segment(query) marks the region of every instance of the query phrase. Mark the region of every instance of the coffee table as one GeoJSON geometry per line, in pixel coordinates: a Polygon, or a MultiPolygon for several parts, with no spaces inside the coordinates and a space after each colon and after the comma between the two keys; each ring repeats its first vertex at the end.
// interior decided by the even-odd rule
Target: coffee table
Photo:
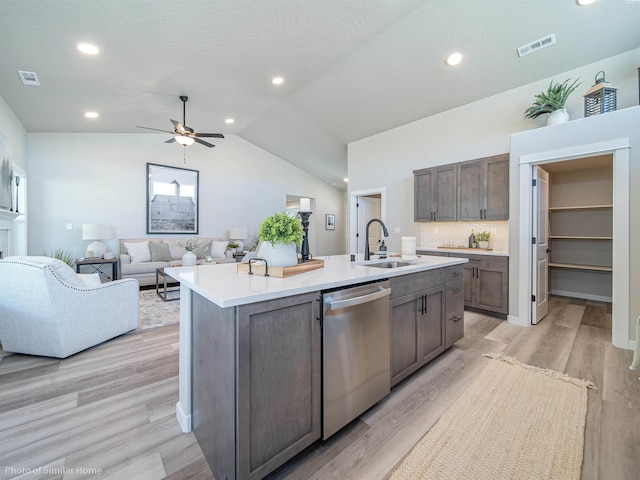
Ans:
{"type": "Polygon", "coordinates": [[[179,300],[180,298],[180,288],[179,281],[175,279],[169,275],[165,273],[165,267],[161,267],[156,269],[156,292],[159,297],[165,302],[179,300]],[[168,285],[167,277],[172,280],[173,286],[168,285]],[[177,282],[177,288],[175,285],[177,282]],[[162,280],[159,278],[162,277],[162,280]],[[159,282],[162,281],[162,284],[159,282]]]}

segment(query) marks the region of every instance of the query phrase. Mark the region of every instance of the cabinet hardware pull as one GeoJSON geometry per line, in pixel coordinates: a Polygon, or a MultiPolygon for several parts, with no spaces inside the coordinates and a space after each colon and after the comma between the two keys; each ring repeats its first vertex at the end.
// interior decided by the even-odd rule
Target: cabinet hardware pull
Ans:
{"type": "Polygon", "coordinates": [[[483,217],[483,210],[481,207],[480,212],[480,219],[484,218],[483,217]]]}
{"type": "Polygon", "coordinates": [[[452,317],[451,320],[456,323],[460,321],[461,319],[462,321],[462,317],[459,317],[455,316],[457,317],[452,317]]]}
{"type": "Polygon", "coordinates": [[[458,293],[459,292],[459,288],[453,288],[452,290],[454,293],[458,293]]]}
{"type": "Polygon", "coordinates": [[[486,209],[484,209],[484,219],[487,219],[486,209]]]}

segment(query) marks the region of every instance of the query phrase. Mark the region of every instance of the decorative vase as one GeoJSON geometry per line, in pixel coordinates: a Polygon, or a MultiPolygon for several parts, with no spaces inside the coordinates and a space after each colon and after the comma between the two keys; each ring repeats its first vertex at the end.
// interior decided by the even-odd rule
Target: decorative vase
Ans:
{"type": "Polygon", "coordinates": [[[561,123],[567,123],[570,119],[569,114],[565,108],[553,111],[549,116],[546,123],[548,125],[553,125],[561,123]]]}
{"type": "Polygon", "coordinates": [[[275,244],[273,247],[270,242],[266,241],[261,243],[260,249],[257,254],[258,257],[266,260],[268,266],[286,267],[296,265],[298,262],[296,249],[296,245],[294,243],[286,244],[275,244]]]}
{"type": "Polygon", "coordinates": [[[488,249],[489,247],[489,241],[479,241],[478,244],[479,248],[484,249],[488,249]]]}
{"type": "Polygon", "coordinates": [[[188,251],[182,256],[182,266],[192,266],[196,265],[197,256],[192,252],[188,251]]]}

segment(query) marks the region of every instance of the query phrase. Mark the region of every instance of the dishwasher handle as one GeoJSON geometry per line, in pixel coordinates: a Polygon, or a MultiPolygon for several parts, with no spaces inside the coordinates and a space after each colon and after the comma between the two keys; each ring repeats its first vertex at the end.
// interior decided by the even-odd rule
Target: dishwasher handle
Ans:
{"type": "Polygon", "coordinates": [[[330,311],[354,306],[370,302],[390,295],[392,289],[388,288],[377,287],[380,288],[375,292],[356,297],[340,300],[332,300],[330,297],[325,300],[326,306],[326,310],[330,311]]]}

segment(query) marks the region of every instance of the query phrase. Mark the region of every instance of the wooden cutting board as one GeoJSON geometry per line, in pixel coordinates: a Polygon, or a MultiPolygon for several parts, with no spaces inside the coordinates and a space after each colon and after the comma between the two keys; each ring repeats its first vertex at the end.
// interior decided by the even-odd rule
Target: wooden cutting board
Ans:
{"type": "MultiPolygon", "coordinates": [[[[315,259],[305,262],[301,262],[296,265],[287,267],[280,267],[268,266],[268,272],[269,276],[280,278],[284,278],[294,275],[303,273],[324,267],[324,261],[320,259],[315,259]]],[[[267,269],[266,269],[264,265],[259,265],[255,263],[251,263],[251,269],[254,275],[264,276],[267,269]]],[[[237,268],[237,272],[247,274],[249,273],[249,263],[238,263],[237,268]]]]}

